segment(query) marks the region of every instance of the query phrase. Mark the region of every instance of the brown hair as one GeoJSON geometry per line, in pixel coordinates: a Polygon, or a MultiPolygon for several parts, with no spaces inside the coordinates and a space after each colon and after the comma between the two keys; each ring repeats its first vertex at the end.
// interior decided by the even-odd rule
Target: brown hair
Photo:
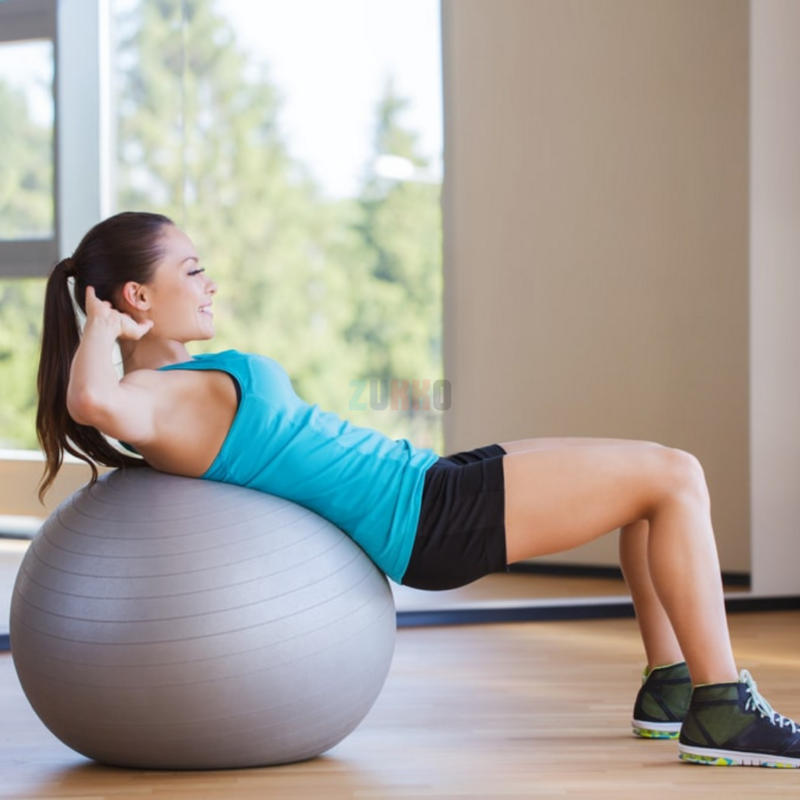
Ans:
{"type": "Polygon", "coordinates": [[[97,463],[112,467],[141,466],[144,460],[122,454],[98,429],[76,423],[68,414],[66,400],[71,364],[80,341],[80,330],[75,304],[85,313],[86,286],[93,286],[98,298],[113,303],[127,281],[146,283],[151,279],[156,264],[164,252],[160,240],[166,226],[174,223],[163,215],[144,212],[123,212],[98,223],[84,237],[72,255],[56,264],[47,281],[38,379],[37,435],[47,461],[38,494],[41,500],[54,480],[62,464],[65,451],[87,462],[92,470],[92,483],[98,478],[97,463]],[[70,291],[70,278],[74,287],[70,291]]]}

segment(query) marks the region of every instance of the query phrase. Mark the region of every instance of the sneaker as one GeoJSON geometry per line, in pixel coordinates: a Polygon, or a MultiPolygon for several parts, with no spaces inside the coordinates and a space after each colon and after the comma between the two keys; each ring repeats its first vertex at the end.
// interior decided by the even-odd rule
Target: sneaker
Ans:
{"type": "Polygon", "coordinates": [[[633,732],[636,736],[651,739],[676,739],[679,735],[682,723],[687,711],[692,693],[692,683],[686,663],[681,662],[676,664],[658,667],[644,674],[643,684],[638,693],[634,707],[632,724],[633,732]]]}
{"type": "Polygon", "coordinates": [[[755,766],[789,768],[800,768],[800,725],[775,712],[759,693],[755,683],[747,671],[743,670],[738,682],[704,685],[696,687],[681,731],[679,747],[681,760],[691,763],[724,766],[755,766]]]}

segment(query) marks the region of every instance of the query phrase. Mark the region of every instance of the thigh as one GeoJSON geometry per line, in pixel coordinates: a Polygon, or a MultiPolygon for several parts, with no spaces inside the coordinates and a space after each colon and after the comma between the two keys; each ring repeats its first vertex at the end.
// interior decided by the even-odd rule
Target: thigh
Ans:
{"type": "Polygon", "coordinates": [[[647,442],[585,439],[581,440],[530,440],[529,446],[512,443],[503,446],[508,452],[504,464],[506,538],[509,563],[522,559],[564,551],[586,543],[619,527],[647,517],[693,458],[684,453],[647,442]]]}
{"type": "Polygon", "coordinates": [[[609,447],[615,447],[630,448],[631,444],[647,445],[652,443],[642,442],[632,442],[632,440],[609,438],[575,437],[542,437],[516,440],[504,443],[500,446],[508,453],[528,452],[535,450],[542,450],[604,446],[609,447]]]}

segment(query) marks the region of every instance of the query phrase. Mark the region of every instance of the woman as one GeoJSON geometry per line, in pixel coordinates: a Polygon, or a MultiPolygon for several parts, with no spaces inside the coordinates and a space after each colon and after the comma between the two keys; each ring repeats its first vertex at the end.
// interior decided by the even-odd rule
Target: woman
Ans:
{"type": "Polygon", "coordinates": [[[42,494],[53,481],[65,450],[93,462],[119,468],[143,463],[108,443],[107,437],[126,443],[152,467],[169,473],[247,485],[304,504],[339,525],[392,579],[417,588],[440,589],[462,585],[517,561],[569,549],[621,527],[620,560],[634,603],[649,666],[634,705],[634,733],[646,738],[680,738],[680,758],[693,763],[800,767],[800,728],[769,708],[746,671],[738,673],[731,650],[705,480],[699,462],[685,453],[646,442],[547,439],[509,442],[446,458],[353,426],[298,399],[281,367],[271,359],[231,352],[191,358],[185,344],[214,337],[212,302],[218,287],[204,272],[191,240],[164,216],[128,211],[101,222],[86,235],[73,255],[55,266],[47,285],[39,382],[38,434],[47,459],[42,494]],[[81,336],[74,310],[71,288],[87,320],[81,336]],[[119,344],[124,376],[113,366],[112,353],[119,344]]]}

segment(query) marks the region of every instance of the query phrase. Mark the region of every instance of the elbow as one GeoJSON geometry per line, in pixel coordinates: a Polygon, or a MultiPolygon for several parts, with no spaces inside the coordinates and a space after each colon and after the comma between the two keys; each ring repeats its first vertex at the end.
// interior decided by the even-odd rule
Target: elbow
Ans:
{"type": "Polygon", "coordinates": [[[71,417],[77,424],[98,427],[104,415],[104,409],[100,398],[88,386],[76,391],[71,389],[67,393],[67,411],[71,417]]]}

